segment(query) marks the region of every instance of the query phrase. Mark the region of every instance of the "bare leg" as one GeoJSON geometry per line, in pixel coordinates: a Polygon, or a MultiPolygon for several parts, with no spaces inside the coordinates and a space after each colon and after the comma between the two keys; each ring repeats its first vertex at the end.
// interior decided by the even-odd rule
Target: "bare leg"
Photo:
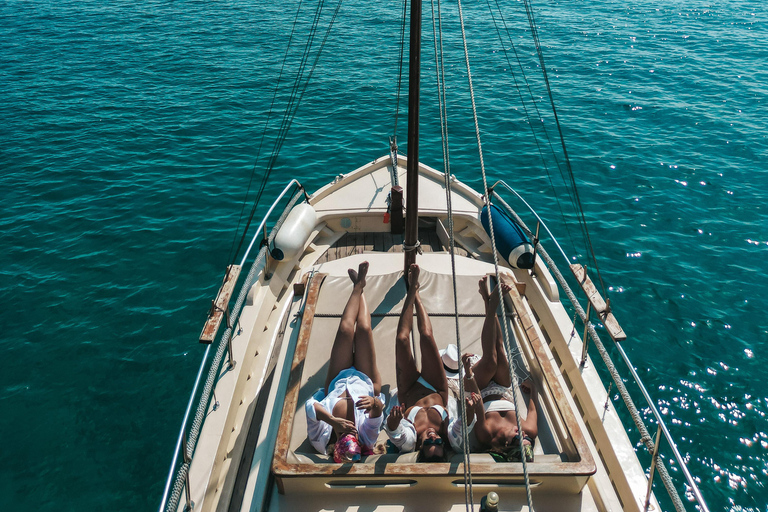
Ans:
{"type": "Polygon", "coordinates": [[[358,272],[350,271],[350,277],[355,276],[353,290],[345,307],[330,355],[328,371],[325,383],[326,392],[330,383],[341,371],[354,365],[354,348],[355,326],[358,316],[362,296],[365,285],[365,277],[368,267],[368,262],[362,262],[359,267],[358,272]]]}
{"type": "Polygon", "coordinates": [[[354,352],[354,366],[372,379],[375,395],[379,395],[381,388],[381,376],[376,361],[376,357],[371,322],[371,318],[364,295],[361,295],[354,340],[355,351],[354,352]]]}
{"type": "Polygon", "coordinates": [[[496,372],[493,377],[493,380],[502,386],[507,387],[511,386],[512,382],[511,381],[510,364],[504,346],[502,329],[497,318],[496,321],[496,353],[497,367],[496,372]]]}
{"type": "Polygon", "coordinates": [[[490,295],[487,291],[488,277],[486,276],[479,281],[479,292],[485,304],[485,318],[482,330],[481,337],[482,354],[481,359],[473,368],[478,387],[482,389],[486,387],[497,372],[498,359],[497,346],[497,339],[500,335],[499,323],[497,317],[497,311],[500,299],[499,290],[498,285],[490,295]]]}
{"type": "Polygon", "coordinates": [[[419,332],[421,356],[421,373],[424,379],[436,389],[442,396],[444,404],[447,404],[448,388],[446,373],[433,334],[431,322],[417,291],[415,306],[419,332]]]}
{"type": "MultiPolygon", "coordinates": [[[[399,399],[403,401],[407,393],[413,385],[418,379],[420,374],[416,366],[411,347],[411,336],[413,325],[413,310],[418,290],[418,270],[416,274],[417,279],[415,285],[411,284],[408,290],[398,324],[395,347],[396,353],[396,375],[399,399]]],[[[409,275],[413,275],[413,270],[409,275]]]]}

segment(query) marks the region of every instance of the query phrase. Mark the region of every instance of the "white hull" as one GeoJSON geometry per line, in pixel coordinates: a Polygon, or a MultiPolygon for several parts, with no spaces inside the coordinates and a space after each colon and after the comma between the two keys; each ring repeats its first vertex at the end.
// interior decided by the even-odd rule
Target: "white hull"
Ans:
{"type": "MultiPolygon", "coordinates": [[[[372,276],[394,275],[403,269],[403,255],[385,244],[390,225],[383,222],[390,185],[389,156],[342,176],[310,197],[318,219],[300,254],[289,260],[271,261],[250,290],[238,322],[243,331],[233,338],[234,369],[224,363],[215,387],[216,405],[210,404],[190,468],[190,491],[195,511],[232,510],[440,510],[465,510],[462,465],[440,464],[440,476],[409,463],[359,464],[351,472],[336,464],[315,464],[331,472],[314,474],[309,464],[300,465],[290,448],[286,464],[273,462],[286,395],[286,388],[299,339],[306,298],[294,295],[294,287],[310,270],[332,276],[346,276],[346,269],[368,259],[372,276]],[[364,233],[358,248],[333,248],[346,233],[364,233]]],[[[606,410],[607,393],[590,360],[581,368],[582,342],[560,300],[557,284],[539,258],[534,272],[502,268],[525,287],[520,304],[534,325],[516,334],[540,341],[521,344],[522,355],[535,377],[548,379],[541,392],[546,423],[536,460],[528,465],[534,509],[584,511],[643,510],[648,482],[624,427],[611,404],[606,410]]],[[[477,277],[493,272],[491,244],[479,221],[483,200],[475,191],[454,180],[452,200],[456,242],[466,256],[457,257],[457,274],[477,277]]],[[[501,510],[528,510],[522,468],[520,463],[490,463],[479,454],[473,456],[475,510],[483,494],[494,489],[501,497],[501,510]]],[[[446,225],[446,203],[442,172],[420,166],[420,218],[436,220],[437,244],[448,245],[440,224],[446,225]]],[[[450,254],[432,251],[416,258],[427,273],[451,275],[450,254]]],[[[405,174],[404,157],[398,161],[399,174],[405,174]]],[[[379,359],[395,359],[391,353],[380,353],[379,359]]],[[[476,288],[461,292],[476,297],[476,288]]],[[[658,504],[652,499],[650,510],[658,510],[658,504]]],[[[179,511],[186,505],[182,497],[179,511]]]]}

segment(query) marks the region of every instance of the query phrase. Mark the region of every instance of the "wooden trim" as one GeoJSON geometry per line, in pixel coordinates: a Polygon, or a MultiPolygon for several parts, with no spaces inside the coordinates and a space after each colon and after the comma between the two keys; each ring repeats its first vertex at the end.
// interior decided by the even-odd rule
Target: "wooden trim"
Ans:
{"type": "Polygon", "coordinates": [[[215,301],[212,306],[207,320],[199,337],[199,342],[205,344],[211,344],[215,337],[227,308],[239,276],[241,271],[241,265],[229,265],[225,274],[224,280],[219,290],[215,301]]]}
{"type": "MultiPolygon", "coordinates": [[[[459,463],[407,463],[378,461],[373,463],[293,463],[288,461],[294,419],[306,354],[320,286],[319,279],[322,274],[317,274],[310,284],[285,399],[272,469],[280,489],[286,483],[281,479],[292,478],[341,476],[346,477],[387,477],[398,476],[442,478],[454,479],[463,475],[463,465],[459,463]]],[[[571,411],[562,414],[581,460],[566,462],[534,462],[527,465],[531,477],[586,478],[595,473],[596,467],[585,440],[571,411]]],[[[511,482],[519,480],[523,475],[522,463],[473,463],[472,468],[473,478],[481,477],[501,482],[511,482]]],[[[542,366],[548,374],[554,376],[554,371],[542,351],[539,338],[517,292],[517,287],[512,287],[513,292],[520,309],[516,307],[528,333],[542,366]]],[[[567,403],[561,387],[556,383],[550,386],[556,401],[561,404],[567,403]]]]}
{"type": "Polygon", "coordinates": [[[626,340],[626,335],[606,303],[594,285],[587,273],[586,268],[579,264],[571,264],[570,268],[586,295],[593,308],[598,314],[606,329],[613,340],[618,342],[626,340]]]}
{"type": "Polygon", "coordinates": [[[303,370],[316,308],[321,286],[327,274],[323,273],[318,273],[310,278],[301,321],[301,325],[297,341],[286,390],[283,412],[280,422],[280,428],[276,444],[273,471],[280,460],[286,460],[290,445],[293,424],[303,370]]]}
{"type": "Polygon", "coordinates": [[[500,274],[501,280],[510,285],[509,298],[524,330],[544,375],[544,379],[554,399],[554,403],[569,433],[583,465],[592,467],[592,472],[596,471],[596,466],[585,437],[579,427],[572,409],[568,405],[566,391],[561,386],[557,374],[549,356],[543,347],[544,341],[538,336],[537,324],[528,312],[529,310],[514,284],[514,280],[510,275],[500,274]]]}

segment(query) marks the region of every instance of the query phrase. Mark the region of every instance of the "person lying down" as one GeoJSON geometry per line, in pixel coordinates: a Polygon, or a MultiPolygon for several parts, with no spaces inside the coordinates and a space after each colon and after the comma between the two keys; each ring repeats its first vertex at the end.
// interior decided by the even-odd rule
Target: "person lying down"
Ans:
{"type": "Polygon", "coordinates": [[[369,264],[363,261],[357,271],[349,269],[350,278],[354,284],[353,289],[344,309],[331,351],[325,387],[314,394],[305,404],[308,437],[313,447],[321,454],[333,454],[333,460],[338,463],[359,461],[362,455],[371,455],[383,420],[383,409],[384,397],[381,393],[381,378],[376,362],[370,313],[363,293],[369,264]]]}
{"type": "MultiPolygon", "coordinates": [[[[412,263],[407,276],[409,287],[398,324],[395,347],[398,398],[401,404],[392,408],[385,424],[385,430],[391,443],[402,452],[418,451],[420,462],[445,462],[448,442],[457,451],[461,450],[461,421],[450,417],[447,408],[449,391],[445,370],[433,334],[431,322],[419,295],[419,282],[420,268],[412,263]],[[414,306],[416,311],[422,365],[421,370],[417,368],[411,348],[411,335],[413,326],[414,306]]],[[[479,399],[467,398],[471,410],[479,399]]],[[[473,423],[474,419],[470,417],[468,423],[473,423]]]]}
{"type": "Polygon", "coordinates": [[[496,461],[519,462],[524,454],[527,462],[533,461],[533,447],[538,433],[537,414],[537,393],[531,380],[521,383],[520,388],[529,395],[526,418],[520,421],[521,435],[518,426],[509,363],[504,349],[500,324],[496,315],[502,293],[509,292],[509,286],[503,283],[496,286],[492,293],[488,293],[488,280],[487,276],[479,281],[479,291],[484,301],[486,313],[481,337],[482,353],[480,360],[473,364],[475,357],[467,353],[462,356],[465,378],[465,390],[482,395],[482,401],[474,405],[477,419],[474,429],[475,436],[484,451],[489,451],[496,461]],[[520,441],[522,436],[522,448],[520,441]]]}

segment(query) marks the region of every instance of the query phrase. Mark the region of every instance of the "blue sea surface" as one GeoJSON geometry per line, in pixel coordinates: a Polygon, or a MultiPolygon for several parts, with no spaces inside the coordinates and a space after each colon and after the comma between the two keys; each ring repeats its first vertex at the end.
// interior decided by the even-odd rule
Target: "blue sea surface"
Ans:
{"type": "MultiPolygon", "coordinates": [[[[228,261],[249,180],[266,132],[254,183],[260,180],[283,115],[287,94],[273,95],[285,60],[282,85],[290,87],[317,4],[305,4],[297,16],[299,2],[169,1],[124,2],[9,0],[0,2],[0,324],[0,511],[151,510],[159,505],[178,431],[203,350],[196,340],[228,261]]],[[[541,45],[592,243],[617,318],[628,335],[624,347],[665,418],[711,510],[766,511],[768,502],[768,371],[763,359],[768,341],[768,140],[768,14],[764,2],[549,1],[533,2],[541,45]]],[[[297,176],[309,191],[386,153],[395,122],[401,4],[362,0],[343,3],[307,87],[258,211],[261,215],[289,179],[297,176]]],[[[556,134],[522,2],[500,1],[505,21],[536,100],[523,109],[518,94],[529,94],[505,33],[503,49],[486,2],[463,3],[485,166],[490,181],[503,178],[526,196],[551,226],[571,256],[589,257],[578,233],[565,186],[552,156],[543,161],[531,135],[548,133],[562,166],[556,134]]],[[[456,4],[442,5],[452,173],[474,187],[482,184],[456,4]]],[[[429,2],[425,2],[421,162],[443,169],[429,2]]],[[[398,134],[405,153],[406,103],[401,101],[398,134]]],[[[325,4],[315,52],[336,2],[325,4]]],[[[629,437],[641,446],[633,427],[629,437]]]]}

